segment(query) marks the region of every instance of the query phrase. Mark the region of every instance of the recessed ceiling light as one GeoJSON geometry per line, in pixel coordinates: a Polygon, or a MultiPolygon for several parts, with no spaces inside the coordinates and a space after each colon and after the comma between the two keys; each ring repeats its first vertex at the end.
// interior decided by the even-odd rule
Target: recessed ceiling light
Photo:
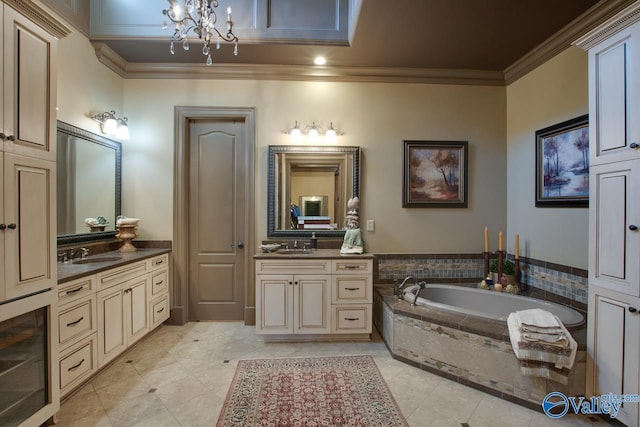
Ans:
{"type": "Polygon", "coordinates": [[[314,64],[317,65],[325,65],[326,63],[326,58],[322,56],[319,56],[314,59],[314,64]]]}

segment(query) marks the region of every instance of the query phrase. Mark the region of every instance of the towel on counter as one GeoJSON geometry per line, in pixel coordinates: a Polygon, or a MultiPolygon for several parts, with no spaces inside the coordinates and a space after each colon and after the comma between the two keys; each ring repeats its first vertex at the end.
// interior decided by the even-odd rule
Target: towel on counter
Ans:
{"type": "Polygon", "coordinates": [[[568,377],[575,360],[577,349],[577,343],[559,319],[551,313],[536,309],[513,312],[508,316],[507,321],[512,347],[516,356],[520,362],[520,370],[523,375],[547,378],[568,385],[568,377]],[[532,332],[533,328],[537,332],[532,332]]]}

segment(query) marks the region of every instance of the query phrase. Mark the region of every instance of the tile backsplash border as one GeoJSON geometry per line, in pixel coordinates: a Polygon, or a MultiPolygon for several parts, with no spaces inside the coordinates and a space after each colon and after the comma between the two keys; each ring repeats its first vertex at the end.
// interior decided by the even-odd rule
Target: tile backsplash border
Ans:
{"type": "MultiPolygon", "coordinates": [[[[394,283],[395,280],[401,281],[405,276],[413,276],[418,279],[424,279],[428,282],[447,283],[455,283],[474,287],[484,275],[483,254],[473,253],[451,253],[449,254],[375,254],[373,278],[376,284],[394,283]]],[[[525,257],[520,257],[521,275],[521,283],[527,285],[528,290],[522,294],[547,300],[556,301],[586,311],[588,297],[587,270],[577,268],[525,257]]],[[[509,254],[507,258],[514,259],[509,254]]]]}

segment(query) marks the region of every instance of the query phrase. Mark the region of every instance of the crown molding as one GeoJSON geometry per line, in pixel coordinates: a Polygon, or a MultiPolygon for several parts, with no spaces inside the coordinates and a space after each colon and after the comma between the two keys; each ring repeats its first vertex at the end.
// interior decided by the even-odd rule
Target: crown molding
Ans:
{"type": "Polygon", "coordinates": [[[209,66],[199,63],[129,63],[104,43],[92,42],[98,60],[122,77],[128,79],[234,79],[312,81],[355,82],[405,83],[418,83],[499,86],[504,86],[504,73],[497,71],[431,69],[362,67],[329,67],[245,64],[216,64],[209,66]]]}
{"type": "Polygon", "coordinates": [[[636,0],[602,0],[575,19],[556,33],[504,70],[505,85],[509,85],[568,48],[581,36],[634,2],[636,0]]]}
{"type": "Polygon", "coordinates": [[[14,9],[41,27],[55,38],[60,39],[70,34],[71,30],[51,13],[43,8],[42,6],[30,0],[1,0],[4,4],[14,9]]]}
{"type": "Polygon", "coordinates": [[[574,42],[575,45],[585,50],[588,50],[597,44],[640,20],[640,2],[636,2],[636,3],[601,24],[574,42]]]}

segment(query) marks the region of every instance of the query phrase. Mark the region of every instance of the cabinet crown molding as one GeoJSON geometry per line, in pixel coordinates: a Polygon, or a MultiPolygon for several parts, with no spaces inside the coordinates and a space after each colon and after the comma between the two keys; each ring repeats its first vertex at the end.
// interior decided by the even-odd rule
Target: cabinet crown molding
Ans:
{"type": "Polygon", "coordinates": [[[70,34],[71,30],[63,23],[53,15],[38,4],[30,0],[1,0],[4,4],[12,8],[31,20],[57,39],[63,38],[70,34]]]}
{"type": "Polygon", "coordinates": [[[640,20],[640,1],[637,1],[632,5],[616,15],[604,22],[575,41],[573,44],[585,50],[588,50],[594,46],[635,23],[640,20]]]}

